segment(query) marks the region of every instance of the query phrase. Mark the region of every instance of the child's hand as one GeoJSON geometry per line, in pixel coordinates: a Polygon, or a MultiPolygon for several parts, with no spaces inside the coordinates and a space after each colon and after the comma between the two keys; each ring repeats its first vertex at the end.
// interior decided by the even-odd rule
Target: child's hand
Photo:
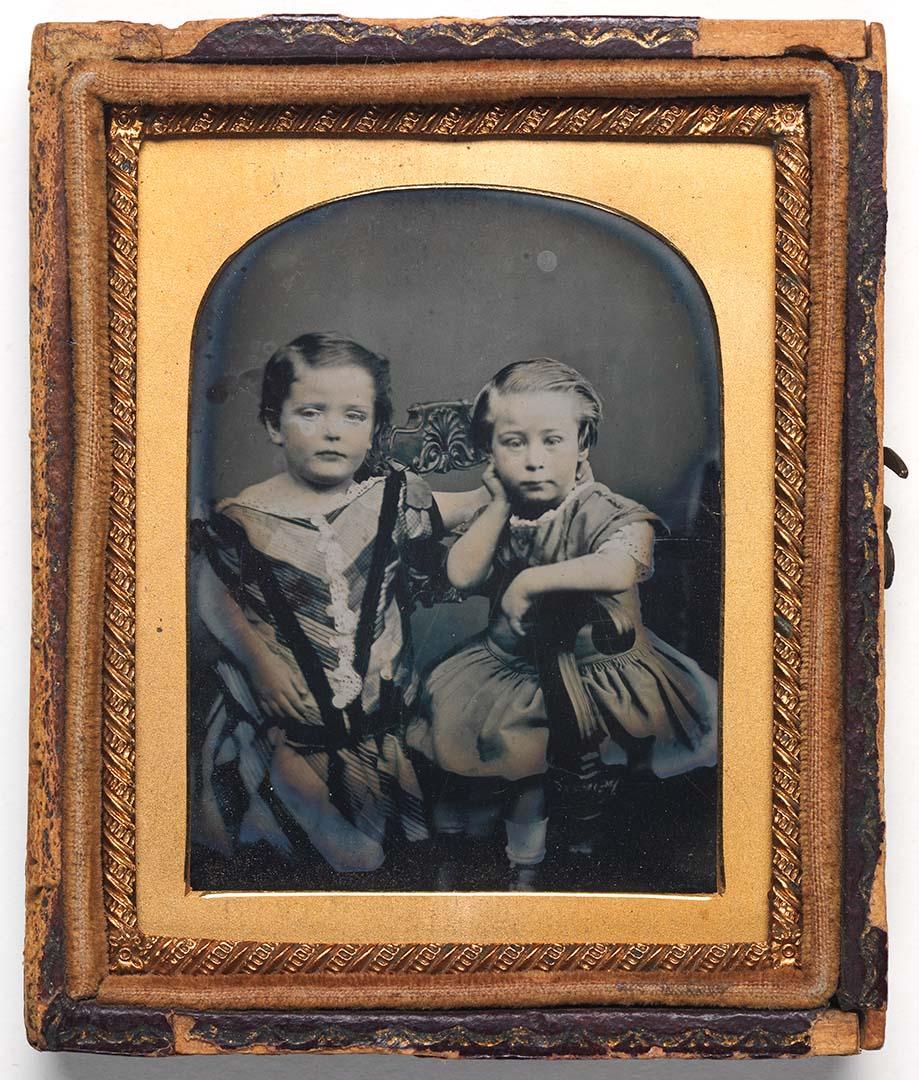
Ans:
{"type": "Polygon", "coordinates": [[[491,496],[493,502],[507,503],[507,497],[505,489],[491,461],[485,468],[482,475],[482,481],[491,496]]]}
{"type": "Polygon", "coordinates": [[[301,674],[292,670],[282,659],[267,649],[262,649],[247,667],[250,681],[260,708],[267,717],[307,720],[306,703],[310,697],[308,689],[301,674]]]}
{"type": "Polygon", "coordinates": [[[526,635],[527,629],[525,623],[531,611],[535,597],[528,589],[527,585],[526,570],[516,576],[504,594],[501,601],[501,607],[514,633],[522,637],[526,635]]]}

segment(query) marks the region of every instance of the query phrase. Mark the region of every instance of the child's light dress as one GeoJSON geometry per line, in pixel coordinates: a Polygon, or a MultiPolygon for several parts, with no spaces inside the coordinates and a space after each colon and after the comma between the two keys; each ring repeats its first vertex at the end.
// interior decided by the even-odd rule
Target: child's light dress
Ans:
{"type": "MultiPolygon", "coordinates": [[[[639,565],[638,581],[646,580],[653,573],[653,514],[645,508],[593,481],[577,486],[561,504],[534,520],[511,518],[500,540],[486,590],[493,601],[488,629],[439,662],[426,676],[418,716],[409,729],[407,740],[444,770],[467,777],[500,777],[516,780],[546,772],[549,722],[530,643],[511,634],[500,607],[501,597],[513,578],[525,568],[571,560],[583,555],[626,552],[639,565]]],[[[603,599],[607,611],[612,611],[623,651],[609,652],[609,644],[594,641],[594,628],[587,624],[576,637],[574,652],[580,676],[606,731],[598,748],[605,763],[648,769],[661,778],[717,762],[718,712],[717,683],[691,659],[663,642],[642,625],[638,585],[603,599]]]]}

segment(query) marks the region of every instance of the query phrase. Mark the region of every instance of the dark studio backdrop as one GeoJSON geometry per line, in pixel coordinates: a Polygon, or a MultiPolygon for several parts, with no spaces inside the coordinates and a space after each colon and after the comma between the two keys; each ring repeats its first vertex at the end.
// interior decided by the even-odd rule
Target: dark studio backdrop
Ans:
{"type": "MultiPolygon", "coordinates": [[[[306,331],[334,331],[390,358],[396,426],[404,422],[410,403],[472,398],[491,375],[510,361],[547,355],[574,366],[593,382],[604,400],[605,416],[590,460],[597,480],[653,509],[667,525],[656,544],[656,576],[641,589],[645,620],[654,631],[719,677],[721,602],[721,391],[717,329],[707,294],[686,259],[642,224],[594,206],[556,197],[501,189],[435,187],[371,192],[304,211],[257,236],[221,268],[200,307],[194,339],[190,406],[189,509],[197,517],[212,503],[283,469],[283,458],[257,421],[262,366],[276,349],[306,331]]],[[[484,612],[480,601],[416,611],[412,626],[419,665],[424,666],[482,627],[484,612]]],[[[699,855],[702,887],[713,880],[717,800],[713,789],[694,805],[686,842],[699,855]]],[[[202,686],[211,646],[200,623],[190,614],[190,686],[202,686]]],[[[478,484],[479,469],[428,478],[434,488],[466,488],[478,484]]]]}

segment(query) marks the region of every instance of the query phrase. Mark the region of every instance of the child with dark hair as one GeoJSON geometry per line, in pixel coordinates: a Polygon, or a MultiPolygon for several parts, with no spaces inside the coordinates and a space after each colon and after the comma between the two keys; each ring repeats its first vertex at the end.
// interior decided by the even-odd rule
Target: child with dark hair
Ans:
{"type": "Polygon", "coordinates": [[[488,629],[440,662],[428,675],[408,741],[445,771],[460,777],[497,777],[512,782],[505,806],[506,846],[514,888],[533,888],[545,855],[547,825],[545,775],[558,740],[539,675],[534,640],[551,619],[563,623],[566,612],[590,601],[602,616],[579,626],[571,650],[585,731],[580,734],[607,765],[642,767],[663,778],[715,763],[717,746],[717,686],[696,663],[654,636],[642,623],[638,585],[652,575],[653,513],[592,479],[586,462],[603,412],[598,392],[577,371],[557,361],[543,358],[508,365],[478,395],[472,417],[472,438],[491,459],[483,478],[492,496],[450,550],[446,571],[455,588],[485,593],[492,601],[488,629]]]}
{"type": "Polygon", "coordinates": [[[379,451],[393,412],[387,359],[346,338],[313,332],[299,337],[270,357],[264,372],[259,416],[272,442],[283,452],[282,472],[220,503],[207,522],[193,522],[194,535],[206,556],[197,574],[197,604],[205,624],[222,647],[217,673],[221,688],[207,720],[195,838],[228,856],[238,844],[266,841],[287,856],[303,834],[335,870],[370,871],[384,863],[384,838],[393,832],[413,841],[427,836],[421,791],[404,745],[404,724],[417,692],[407,612],[402,599],[400,562],[410,542],[435,536],[459,523],[484,501],[482,492],[433,495],[426,483],[416,474],[389,466],[379,451]],[[234,765],[247,805],[237,825],[214,789],[215,769],[234,765]]]}

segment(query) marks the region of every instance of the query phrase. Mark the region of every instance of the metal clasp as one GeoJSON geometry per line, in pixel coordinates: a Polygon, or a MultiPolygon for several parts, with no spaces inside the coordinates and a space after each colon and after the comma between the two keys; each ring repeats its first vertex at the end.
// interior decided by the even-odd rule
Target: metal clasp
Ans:
{"type": "MultiPolygon", "coordinates": [[[[889,536],[888,527],[892,512],[885,503],[883,512],[884,526],[885,579],[884,588],[889,588],[893,581],[895,569],[895,557],[893,544],[889,536]]],[[[909,472],[907,466],[895,451],[884,445],[883,452],[884,465],[902,479],[907,479],[909,472]]]]}

